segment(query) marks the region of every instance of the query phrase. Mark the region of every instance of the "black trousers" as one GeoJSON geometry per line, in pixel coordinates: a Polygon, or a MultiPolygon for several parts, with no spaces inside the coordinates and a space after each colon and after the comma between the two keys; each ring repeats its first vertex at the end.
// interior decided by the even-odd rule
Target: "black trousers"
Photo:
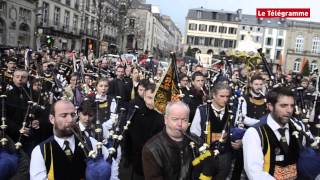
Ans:
{"type": "Polygon", "coordinates": [[[203,165],[203,174],[207,176],[211,176],[213,180],[225,180],[228,176],[231,168],[232,158],[232,153],[230,152],[226,152],[228,153],[221,154],[215,157],[210,157],[207,159],[205,161],[203,165]]]}

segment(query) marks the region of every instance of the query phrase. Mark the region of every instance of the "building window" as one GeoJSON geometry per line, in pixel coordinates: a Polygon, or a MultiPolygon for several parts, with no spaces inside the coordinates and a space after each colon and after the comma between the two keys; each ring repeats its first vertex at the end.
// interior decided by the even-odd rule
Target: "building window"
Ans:
{"type": "Polygon", "coordinates": [[[219,33],[227,33],[227,27],[221,26],[219,28],[219,33]]]}
{"type": "Polygon", "coordinates": [[[230,27],[228,31],[229,34],[236,34],[237,32],[237,28],[234,28],[230,27]]]}
{"type": "Polygon", "coordinates": [[[199,37],[199,45],[204,45],[205,43],[205,38],[203,37],[199,37]]]}
{"type": "Polygon", "coordinates": [[[278,47],[282,47],[283,45],[283,39],[277,39],[277,45],[278,47]]]}
{"type": "Polygon", "coordinates": [[[222,47],[223,41],[223,39],[216,38],[214,42],[214,47],[222,47]]]}
{"type": "Polygon", "coordinates": [[[75,34],[77,32],[78,20],[78,15],[74,15],[73,18],[73,30],[75,34]]]}
{"type": "Polygon", "coordinates": [[[196,14],[198,19],[200,19],[202,14],[202,13],[203,12],[198,10],[196,14]]]}
{"type": "Polygon", "coordinates": [[[253,27],[248,28],[250,29],[251,32],[253,29],[253,27]]]}
{"type": "Polygon", "coordinates": [[[266,45],[271,46],[272,46],[273,42],[272,43],[272,38],[270,37],[268,37],[266,41],[266,45]]]}
{"type": "Polygon", "coordinates": [[[85,2],[86,8],[85,7],[86,11],[89,11],[90,9],[90,1],[92,0],[89,0],[85,1],[86,3],[85,2]]]}
{"type": "Polygon", "coordinates": [[[300,66],[301,64],[300,59],[296,59],[294,63],[293,70],[295,72],[300,72],[300,66]]]}
{"type": "Polygon", "coordinates": [[[78,10],[79,10],[79,0],[75,0],[74,8],[78,10]]]}
{"type": "Polygon", "coordinates": [[[312,43],[312,53],[316,53],[316,54],[320,53],[320,38],[317,36],[313,38],[312,43]]]}
{"type": "Polygon", "coordinates": [[[241,35],[240,39],[243,40],[245,39],[245,35],[241,35]]]}
{"type": "Polygon", "coordinates": [[[194,45],[199,45],[199,37],[196,36],[194,39],[194,45]]]}
{"type": "Polygon", "coordinates": [[[296,44],[295,48],[296,46],[295,51],[298,52],[302,52],[304,47],[304,37],[302,35],[298,35],[296,38],[296,44]]]}
{"type": "Polygon", "coordinates": [[[19,11],[19,19],[25,22],[31,22],[31,11],[27,9],[23,8],[20,8],[19,11]]]}
{"type": "Polygon", "coordinates": [[[192,36],[187,36],[187,44],[193,45],[194,37],[192,36]]]}
{"type": "Polygon", "coordinates": [[[189,26],[189,30],[197,30],[197,24],[193,23],[190,23],[189,26]]]}
{"type": "Polygon", "coordinates": [[[199,31],[207,31],[207,25],[203,24],[199,24],[199,31]]]}
{"type": "Polygon", "coordinates": [[[217,12],[212,12],[212,19],[217,19],[217,12]]]}
{"type": "Polygon", "coordinates": [[[283,36],[284,31],[283,30],[279,30],[278,33],[279,36],[283,36]]]}
{"type": "Polygon", "coordinates": [[[270,55],[271,49],[267,48],[266,51],[266,55],[270,55]]]}
{"type": "Polygon", "coordinates": [[[242,30],[245,30],[245,26],[242,26],[242,30]]]}
{"type": "Polygon", "coordinates": [[[259,31],[261,30],[259,26],[257,29],[257,32],[261,32],[259,31]]]}
{"type": "Polygon", "coordinates": [[[60,18],[60,8],[59,7],[55,7],[54,10],[54,25],[59,26],[60,18]]]}
{"type": "Polygon", "coordinates": [[[257,43],[261,41],[261,37],[260,36],[256,36],[255,40],[256,40],[257,43]]]}
{"type": "Polygon", "coordinates": [[[42,8],[43,6],[42,13],[42,21],[44,25],[47,25],[49,21],[49,4],[45,2],[43,2],[42,8]]]}
{"type": "Polygon", "coordinates": [[[236,44],[236,41],[232,40],[226,40],[228,39],[224,40],[224,48],[234,48],[236,44]]]}
{"type": "Polygon", "coordinates": [[[69,11],[65,11],[64,20],[64,27],[63,27],[65,31],[68,31],[69,30],[70,16],[70,12],[69,11]]]}
{"type": "Polygon", "coordinates": [[[278,61],[281,57],[281,50],[277,50],[276,53],[276,58],[278,61]]]}
{"type": "Polygon", "coordinates": [[[312,72],[317,69],[317,60],[313,60],[310,66],[310,68],[311,72],[312,72]]]}
{"type": "Polygon", "coordinates": [[[70,6],[71,5],[71,1],[70,0],[66,0],[65,2],[67,6],[70,6]]]}
{"type": "Polygon", "coordinates": [[[272,35],[272,29],[268,29],[268,34],[271,35],[272,35]]]}
{"type": "Polygon", "coordinates": [[[217,26],[211,25],[209,27],[209,32],[217,32],[217,26]]]}

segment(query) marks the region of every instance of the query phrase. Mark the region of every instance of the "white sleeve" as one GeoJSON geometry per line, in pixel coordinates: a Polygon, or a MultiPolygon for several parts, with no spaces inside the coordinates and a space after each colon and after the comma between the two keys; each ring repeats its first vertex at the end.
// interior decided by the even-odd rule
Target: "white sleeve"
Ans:
{"type": "Polygon", "coordinates": [[[243,150],[244,168],[247,175],[250,180],[258,180],[256,179],[263,180],[274,180],[276,179],[266,172],[263,171],[264,158],[263,151],[261,145],[261,141],[258,133],[256,129],[252,127],[246,131],[246,132],[242,140],[243,146],[243,150]]]}
{"type": "Polygon", "coordinates": [[[29,173],[30,171],[30,180],[46,180],[48,179],[47,174],[47,172],[45,164],[42,153],[41,152],[40,147],[38,144],[33,150],[31,155],[30,168],[29,173]]]}
{"type": "Polygon", "coordinates": [[[201,117],[199,108],[197,108],[196,111],[195,115],[192,122],[190,129],[190,132],[198,136],[199,138],[201,135],[201,117]]]}
{"type": "Polygon", "coordinates": [[[102,124],[103,134],[103,138],[106,139],[107,139],[109,135],[109,131],[112,127],[113,123],[112,119],[110,119],[106,121],[102,124]]]}
{"type": "Polygon", "coordinates": [[[116,111],[117,104],[115,99],[112,99],[112,101],[110,107],[110,111],[111,113],[115,113],[116,111]]]}
{"type": "Polygon", "coordinates": [[[241,109],[242,111],[242,115],[244,118],[243,123],[247,126],[252,126],[260,121],[257,119],[252,118],[247,116],[247,103],[245,99],[246,98],[240,97],[244,100],[243,101],[241,109]]]}
{"type": "Polygon", "coordinates": [[[111,171],[111,176],[110,180],[119,180],[119,176],[118,178],[119,172],[119,166],[121,158],[121,146],[118,146],[117,151],[117,158],[112,160],[111,171]]]}

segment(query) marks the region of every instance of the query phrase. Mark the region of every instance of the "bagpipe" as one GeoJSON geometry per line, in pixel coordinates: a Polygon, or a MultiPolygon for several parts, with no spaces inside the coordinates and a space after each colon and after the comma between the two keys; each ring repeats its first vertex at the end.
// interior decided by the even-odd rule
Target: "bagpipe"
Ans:
{"type": "Polygon", "coordinates": [[[71,129],[76,138],[79,140],[79,144],[78,144],[82,149],[86,158],[86,162],[85,179],[90,180],[106,180],[110,179],[111,175],[111,163],[105,160],[102,154],[102,151],[99,142],[97,144],[97,150],[95,151],[93,150],[91,142],[89,138],[82,135],[80,130],[75,124],[71,129]]]}
{"type": "Polygon", "coordinates": [[[228,105],[227,105],[225,109],[225,113],[227,113],[227,119],[222,129],[219,139],[213,142],[211,130],[212,125],[209,118],[209,111],[211,107],[211,101],[207,101],[206,108],[206,118],[203,133],[203,144],[199,141],[194,140],[190,135],[186,134],[184,135],[188,138],[194,143],[189,144],[193,149],[193,154],[195,154],[194,160],[192,162],[194,169],[194,179],[200,179],[213,176],[214,172],[212,171],[213,169],[214,160],[218,157],[224,153],[228,145],[229,140],[228,140],[231,127],[231,122],[233,118],[233,114],[228,105]],[[197,151],[194,149],[195,145],[200,148],[197,151]]]}
{"type": "Polygon", "coordinates": [[[128,129],[130,124],[131,124],[131,121],[135,114],[137,109],[139,109],[139,108],[136,104],[129,113],[128,116],[124,115],[124,113],[125,109],[123,108],[120,109],[120,114],[117,120],[118,121],[113,121],[113,123],[112,127],[109,131],[108,136],[105,142],[105,146],[109,148],[108,149],[109,155],[107,159],[110,161],[114,158],[118,157],[117,156],[117,150],[120,144],[124,137],[125,133],[128,129]]]}
{"type": "MultiPolygon", "coordinates": [[[[299,176],[304,179],[314,179],[318,176],[320,175],[320,138],[318,133],[318,136],[314,137],[313,136],[307,126],[302,126],[302,121],[295,118],[290,118],[290,123],[294,126],[295,130],[292,134],[293,134],[296,139],[298,140],[299,144],[300,151],[299,156],[297,163],[297,168],[299,176]],[[307,144],[303,145],[301,138],[300,140],[300,136],[304,137],[306,139],[306,143],[307,144]]],[[[317,124],[318,131],[319,133],[320,126],[319,121],[317,124]]]]}
{"type": "Polygon", "coordinates": [[[13,142],[7,137],[5,132],[7,127],[6,122],[5,107],[5,103],[6,95],[2,95],[0,96],[1,100],[1,124],[0,129],[1,127],[0,134],[1,132],[0,143],[1,141],[0,148],[0,167],[1,171],[0,175],[0,179],[9,179],[16,173],[18,166],[19,157],[19,153],[17,151],[13,151],[9,146],[13,146],[13,142]]]}

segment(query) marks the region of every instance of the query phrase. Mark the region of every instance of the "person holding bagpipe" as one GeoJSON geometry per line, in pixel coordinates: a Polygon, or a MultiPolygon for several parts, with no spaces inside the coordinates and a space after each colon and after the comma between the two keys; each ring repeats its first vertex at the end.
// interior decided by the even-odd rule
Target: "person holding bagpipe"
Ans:
{"type": "Polygon", "coordinates": [[[67,180],[90,179],[88,180],[113,179],[112,170],[112,166],[106,162],[108,155],[107,148],[101,146],[101,154],[98,153],[97,141],[93,138],[82,137],[77,129],[75,125],[76,121],[76,110],[73,104],[69,101],[63,100],[59,100],[52,105],[49,117],[49,121],[53,124],[53,131],[54,135],[41,143],[34,148],[32,152],[30,166],[30,180],[46,179],[67,180]]]}
{"type": "Polygon", "coordinates": [[[231,141],[229,133],[233,119],[233,113],[230,109],[228,103],[231,94],[231,90],[228,84],[223,82],[217,82],[213,87],[211,91],[212,93],[212,102],[208,101],[208,103],[197,108],[194,118],[191,125],[190,132],[194,134],[203,139],[209,148],[211,155],[208,157],[200,164],[197,166],[202,166],[200,169],[200,174],[199,179],[212,179],[225,180],[230,172],[232,156],[231,149],[239,149],[241,146],[241,140],[231,141]]]}
{"type": "Polygon", "coordinates": [[[161,179],[166,180],[192,180],[192,172],[193,168],[191,163],[193,159],[193,150],[189,144],[191,141],[185,135],[187,131],[189,124],[189,107],[184,103],[180,101],[167,104],[165,114],[165,126],[163,130],[151,138],[144,146],[142,152],[143,167],[145,178],[145,180],[161,179]]]}
{"type": "Polygon", "coordinates": [[[314,161],[307,160],[307,161],[301,159],[305,152],[303,146],[306,142],[306,138],[304,136],[306,129],[304,125],[293,118],[294,109],[295,105],[294,94],[289,88],[281,87],[277,87],[268,92],[267,97],[267,105],[270,112],[268,115],[261,118],[260,123],[248,129],[243,138],[244,167],[249,179],[275,179],[279,180],[286,179],[286,180],[299,178],[304,179],[307,179],[301,176],[301,170],[297,167],[299,161],[304,161],[304,169],[309,163],[313,165],[313,173],[319,174],[319,158],[320,158],[319,154],[313,152],[313,157],[314,161]]]}
{"type": "Polygon", "coordinates": [[[1,171],[0,175],[0,179],[19,180],[27,180],[29,179],[29,175],[28,171],[29,167],[29,159],[26,153],[21,149],[18,150],[16,149],[14,141],[6,134],[7,124],[5,109],[5,101],[6,95],[2,95],[0,96],[1,102],[1,116],[0,137],[0,167],[1,171]]]}

